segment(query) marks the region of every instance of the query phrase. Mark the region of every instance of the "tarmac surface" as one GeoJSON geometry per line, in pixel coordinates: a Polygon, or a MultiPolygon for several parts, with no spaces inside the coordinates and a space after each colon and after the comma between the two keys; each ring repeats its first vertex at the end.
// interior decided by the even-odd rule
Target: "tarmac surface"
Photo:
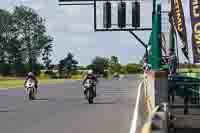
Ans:
{"type": "Polygon", "coordinates": [[[28,101],[24,100],[24,89],[22,88],[4,90],[0,90],[0,125],[1,133],[129,133],[131,123],[133,115],[134,106],[136,98],[138,85],[141,79],[136,76],[132,75],[133,76],[127,76],[120,80],[107,80],[101,79],[97,87],[97,96],[94,101],[94,104],[89,105],[86,99],[84,99],[83,92],[81,86],[81,81],[67,81],[64,83],[48,85],[39,86],[39,92],[36,100],[32,101],[28,101]]]}

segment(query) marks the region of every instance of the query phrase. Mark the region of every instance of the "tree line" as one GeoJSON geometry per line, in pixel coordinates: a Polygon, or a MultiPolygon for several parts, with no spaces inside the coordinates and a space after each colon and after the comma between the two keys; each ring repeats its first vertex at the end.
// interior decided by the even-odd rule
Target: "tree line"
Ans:
{"type": "Polygon", "coordinates": [[[69,78],[73,75],[82,75],[88,71],[86,70],[93,70],[94,73],[98,75],[103,75],[104,77],[108,77],[109,75],[113,75],[114,73],[123,74],[130,74],[143,73],[143,69],[142,64],[128,63],[130,64],[125,65],[121,65],[117,56],[112,56],[109,58],[97,56],[95,57],[94,58],[89,65],[85,66],[80,66],[78,61],[75,58],[74,54],[73,54],[69,52],[65,58],[61,60],[60,61],[58,65],[56,65],[58,70],[58,77],[57,75],[56,77],[54,72],[53,74],[51,70],[47,71],[48,74],[55,78],[69,78]]]}
{"type": "Polygon", "coordinates": [[[114,73],[123,74],[131,74],[142,73],[143,71],[142,64],[130,63],[126,65],[121,65],[119,61],[118,57],[114,56],[109,57],[111,58],[102,57],[96,56],[98,57],[95,57],[92,61],[90,65],[86,66],[86,68],[83,68],[82,66],[83,71],[85,69],[91,69],[97,74],[101,74],[105,76],[106,78],[109,75],[113,75],[114,73]]]}
{"type": "Polygon", "coordinates": [[[41,56],[45,67],[48,69],[51,62],[50,56],[51,56],[53,37],[47,34],[45,23],[45,19],[37,14],[34,10],[28,7],[21,5],[14,8],[13,12],[5,11],[7,10],[0,9],[0,75],[23,75],[29,71],[33,71],[36,73],[38,73],[42,66],[38,62],[38,60],[41,56]]]}

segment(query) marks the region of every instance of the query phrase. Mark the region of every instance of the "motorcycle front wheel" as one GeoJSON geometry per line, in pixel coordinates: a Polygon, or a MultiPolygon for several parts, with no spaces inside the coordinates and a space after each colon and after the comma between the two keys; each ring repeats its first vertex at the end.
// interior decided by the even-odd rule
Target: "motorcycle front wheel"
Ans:
{"type": "Polygon", "coordinates": [[[35,100],[34,93],[32,88],[31,87],[28,94],[29,100],[35,100]]]}
{"type": "Polygon", "coordinates": [[[89,89],[89,90],[88,103],[91,104],[93,104],[93,93],[91,89],[89,89]]]}
{"type": "Polygon", "coordinates": [[[89,104],[93,104],[93,98],[89,98],[88,100],[89,104]]]}

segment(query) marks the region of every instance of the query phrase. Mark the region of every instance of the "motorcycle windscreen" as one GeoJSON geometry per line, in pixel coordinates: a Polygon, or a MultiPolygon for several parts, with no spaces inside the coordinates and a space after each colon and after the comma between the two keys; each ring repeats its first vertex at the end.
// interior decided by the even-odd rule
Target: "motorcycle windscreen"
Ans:
{"type": "Polygon", "coordinates": [[[34,80],[30,79],[29,78],[26,84],[27,86],[31,87],[35,85],[35,84],[34,80]]]}
{"type": "Polygon", "coordinates": [[[91,87],[92,83],[93,82],[89,79],[88,78],[84,84],[84,87],[89,88],[91,87]]]}

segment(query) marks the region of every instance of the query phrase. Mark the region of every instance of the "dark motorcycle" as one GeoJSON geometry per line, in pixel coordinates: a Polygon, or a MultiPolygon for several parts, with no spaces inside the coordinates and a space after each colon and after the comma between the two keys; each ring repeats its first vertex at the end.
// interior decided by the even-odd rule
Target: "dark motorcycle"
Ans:
{"type": "Polygon", "coordinates": [[[96,85],[95,81],[91,80],[92,79],[87,79],[84,85],[84,86],[86,89],[86,97],[88,101],[89,104],[93,104],[93,100],[95,96],[95,93],[96,85]]]}

